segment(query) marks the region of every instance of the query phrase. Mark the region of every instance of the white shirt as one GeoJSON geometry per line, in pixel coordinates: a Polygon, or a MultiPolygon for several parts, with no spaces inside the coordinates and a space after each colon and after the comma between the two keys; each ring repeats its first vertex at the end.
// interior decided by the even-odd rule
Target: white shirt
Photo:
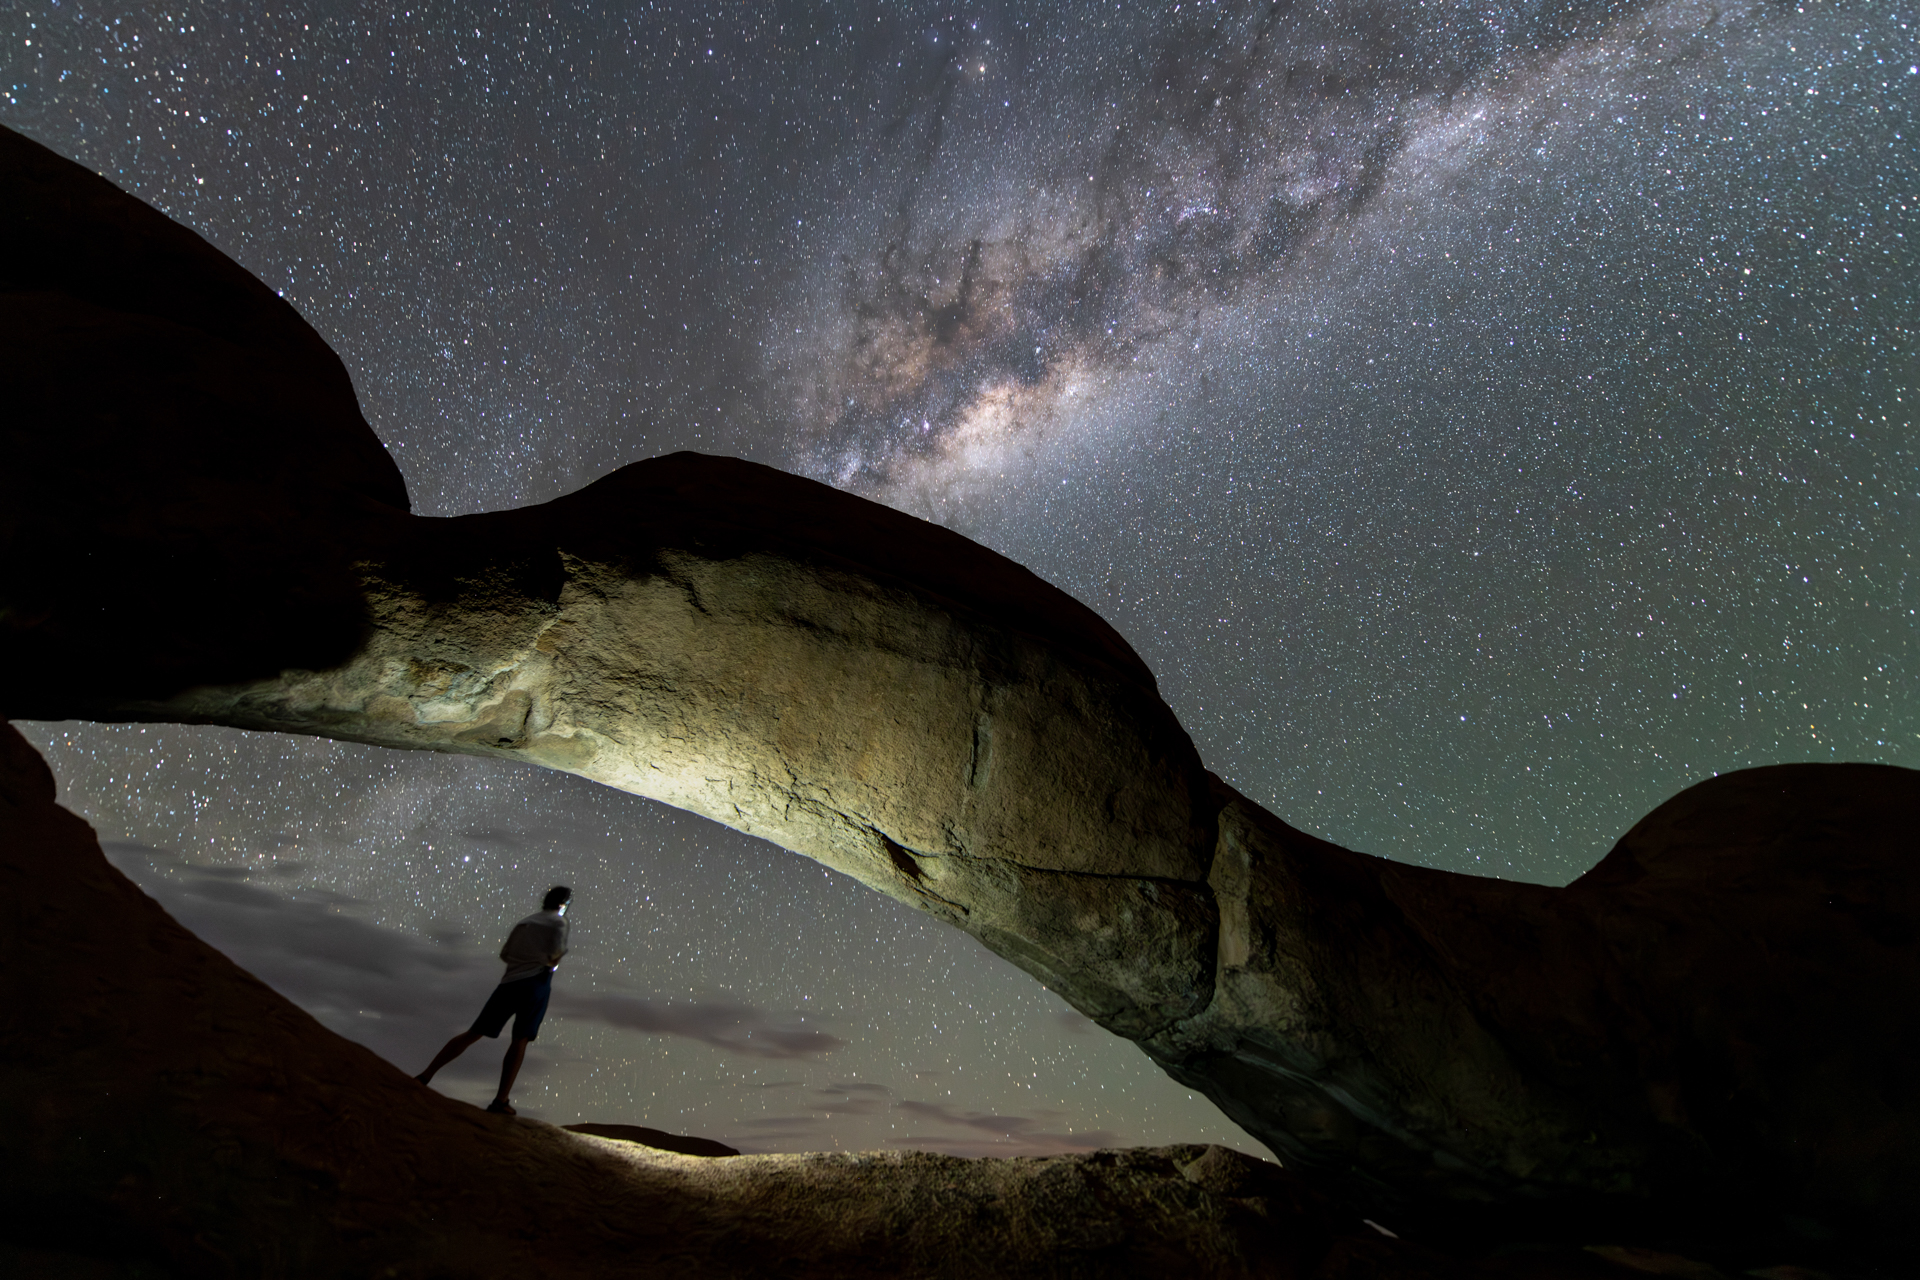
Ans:
{"type": "Polygon", "coordinates": [[[511,982],[552,971],[568,950],[569,922],[556,910],[542,910],[528,916],[515,925],[500,952],[500,958],[508,965],[501,982],[511,982]]]}

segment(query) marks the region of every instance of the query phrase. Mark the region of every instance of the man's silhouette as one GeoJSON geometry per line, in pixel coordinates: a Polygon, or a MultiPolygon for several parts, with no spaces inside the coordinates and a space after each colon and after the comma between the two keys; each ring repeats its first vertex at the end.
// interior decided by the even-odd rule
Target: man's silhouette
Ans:
{"type": "Polygon", "coordinates": [[[566,952],[569,928],[565,915],[572,891],[566,886],[555,886],[546,893],[541,910],[516,923],[499,955],[508,968],[469,1030],[449,1040],[425,1071],[415,1078],[426,1085],[439,1070],[483,1037],[496,1038],[510,1018],[514,1023],[513,1038],[504,1058],[498,1094],[486,1110],[495,1114],[516,1115],[507,1100],[529,1044],[536,1036],[550,999],[552,972],[566,952]]]}

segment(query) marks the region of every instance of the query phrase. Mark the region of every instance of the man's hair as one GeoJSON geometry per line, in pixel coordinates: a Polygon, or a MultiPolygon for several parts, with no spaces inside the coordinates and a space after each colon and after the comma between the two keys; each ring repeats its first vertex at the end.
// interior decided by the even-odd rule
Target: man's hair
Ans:
{"type": "Polygon", "coordinates": [[[565,886],[554,886],[548,890],[543,900],[543,910],[553,910],[570,901],[572,894],[571,888],[565,886]]]}

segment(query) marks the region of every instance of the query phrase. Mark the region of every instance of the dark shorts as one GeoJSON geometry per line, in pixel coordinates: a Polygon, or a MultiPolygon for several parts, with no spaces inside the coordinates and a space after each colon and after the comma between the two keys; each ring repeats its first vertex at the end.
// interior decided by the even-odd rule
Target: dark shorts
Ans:
{"type": "Polygon", "coordinates": [[[468,1031],[492,1038],[497,1037],[509,1019],[514,1021],[513,1038],[525,1040],[535,1039],[551,998],[551,971],[540,975],[499,984],[468,1031]]]}

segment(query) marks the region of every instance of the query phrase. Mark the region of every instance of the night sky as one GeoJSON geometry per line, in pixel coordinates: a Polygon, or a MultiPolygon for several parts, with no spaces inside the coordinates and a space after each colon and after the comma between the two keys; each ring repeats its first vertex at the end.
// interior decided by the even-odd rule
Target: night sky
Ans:
{"type": "MultiPolygon", "coordinates": [[[[344,359],[422,514],[450,515],[547,501],[634,459],[685,448],[756,458],[949,525],[1020,561],[1104,614],[1138,647],[1211,768],[1293,825],[1356,849],[1453,870],[1565,883],[1662,799],[1715,772],[1784,761],[1920,762],[1917,377],[1920,9],[1894,4],[1323,1],[1319,4],[638,4],[587,6],[136,5],[13,0],[0,6],[0,120],[92,168],[204,235],[292,301],[344,359]]],[[[1195,1139],[1259,1146],[1121,1042],[964,937],[781,849],[579,779],[503,764],[208,728],[24,725],[120,865],[186,923],[330,1024],[414,1071],[485,999],[503,932],[556,880],[576,886],[575,948],[515,1101],[534,1116],[648,1124],[762,1150],[915,1146],[976,1155],[1195,1139]]],[[[439,1083],[472,1101],[489,1097],[498,1046],[478,1047],[439,1083]]]]}

